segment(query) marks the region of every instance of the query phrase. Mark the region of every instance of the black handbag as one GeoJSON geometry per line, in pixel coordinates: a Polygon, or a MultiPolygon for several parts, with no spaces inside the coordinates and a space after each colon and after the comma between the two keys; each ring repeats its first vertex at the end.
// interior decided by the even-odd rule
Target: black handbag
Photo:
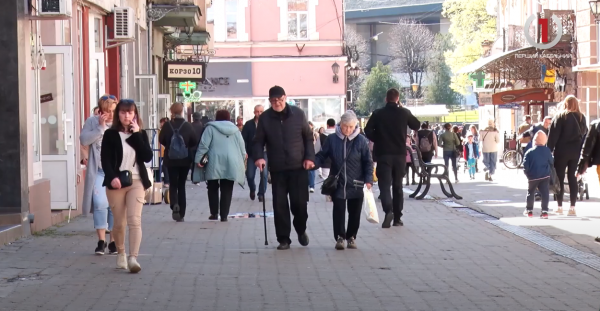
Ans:
{"type": "Polygon", "coordinates": [[[199,164],[200,164],[205,167],[208,163],[208,153],[204,154],[200,160],[199,164]]]}
{"type": "MultiPolygon", "coordinates": [[[[115,176],[119,179],[121,186],[121,188],[131,187],[133,183],[133,179],[132,172],[128,170],[122,171],[121,172],[115,164],[115,171],[117,172],[117,176],[115,176]]],[[[117,190],[112,187],[110,181],[107,186],[108,189],[113,190],[117,190]]],[[[116,150],[115,152],[115,161],[116,159],[116,150]]],[[[135,167],[135,162],[134,165],[135,167]]]]}
{"type": "Polygon", "coordinates": [[[352,143],[349,148],[349,150],[337,174],[333,176],[332,175],[328,176],[322,184],[321,189],[321,194],[329,196],[333,195],[337,189],[339,177],[346,162],[350,152],[351,149],[352,151],[352,143]]]}

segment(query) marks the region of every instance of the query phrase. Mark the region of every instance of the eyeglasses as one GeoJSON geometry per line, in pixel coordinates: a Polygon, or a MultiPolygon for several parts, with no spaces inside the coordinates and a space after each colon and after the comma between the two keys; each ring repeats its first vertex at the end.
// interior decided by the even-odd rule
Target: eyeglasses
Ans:
{"type": "Polygon", "coordinates": [[[113,95],[109,95],[107,96],[103,96],[99,99],[104,100],[110,99],[112,100],[116,100],[116,97],[113,95]]]}

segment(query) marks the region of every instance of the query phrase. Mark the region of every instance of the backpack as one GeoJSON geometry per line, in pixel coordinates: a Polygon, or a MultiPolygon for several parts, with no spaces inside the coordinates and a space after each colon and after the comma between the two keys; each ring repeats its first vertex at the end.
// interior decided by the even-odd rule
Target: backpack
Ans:
{"type": "Polygon", "coordinates": [[[419,148],[421,152],[431,152],[432,150],[432,143],[429,139],[429,135],[430,136],[432,132],[430,130],[424,137],[420,137],[419,140],[419,148]]]}
{"type": "Polygon", "coordinates": [[[173,132],[170,143],[169,150],[169,159],[178,160],[185,159],[189,157],[189,152],[183,137],[180,133],[181,129],[186,122],[185,120],[176,130],[169,121],[168,123],[171,128],[173,132]]]}

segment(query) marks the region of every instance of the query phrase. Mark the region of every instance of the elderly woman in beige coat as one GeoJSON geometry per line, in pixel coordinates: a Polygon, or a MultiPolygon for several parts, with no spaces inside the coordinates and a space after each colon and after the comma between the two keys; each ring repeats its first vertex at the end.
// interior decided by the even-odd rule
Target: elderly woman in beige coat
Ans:
{"type": "Polygon", "coordinates": [[[483,163],[485,167],[486,175],[485,174],[486,180],[493,181],[492,176],[495,174],[496,166],[498,159],[498,152],[499,150],[498,145],[500,142],[500,137],[499,132],[495,126],[494,120],[488,120],[488,127],[480,131],[479,136],[481,148],[483,156],[483,163]]]}

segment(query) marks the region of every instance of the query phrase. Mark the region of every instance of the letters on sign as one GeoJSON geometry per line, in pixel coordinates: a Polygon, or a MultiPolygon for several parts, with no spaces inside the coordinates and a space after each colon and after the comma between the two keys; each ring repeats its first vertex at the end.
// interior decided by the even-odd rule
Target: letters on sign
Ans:
{"type": "Polygon", "coordinates": [[[205,80],[205,69],[206,64],[197,62],[184,62],[174,61],[172,62],[165,62],[164,65],[163,71],[165,75],[165,80],[170,81],[177,81],[181,82],[190,81],[199,81],[201,82],[205,80]]]}
{"type": "Polygon", "coordinates": [[[208,78],[213,85],[229,85],[229,78],[223,77],[220,77],[216,78],[208,78]]]}

